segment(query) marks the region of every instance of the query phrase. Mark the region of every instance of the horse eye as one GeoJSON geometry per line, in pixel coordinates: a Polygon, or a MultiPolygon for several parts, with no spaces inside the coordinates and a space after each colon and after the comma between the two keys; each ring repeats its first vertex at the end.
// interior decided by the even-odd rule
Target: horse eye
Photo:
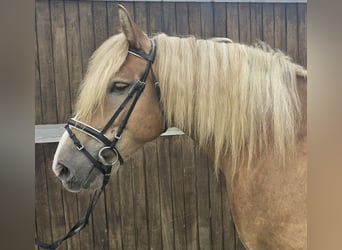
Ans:
{"type": "Polygon", "coordinates": [[[122,82],[113,82],[111,87],[110,90],[111,94],[113,92],[123,92],[129,85],[128,83],[122,82]]]}

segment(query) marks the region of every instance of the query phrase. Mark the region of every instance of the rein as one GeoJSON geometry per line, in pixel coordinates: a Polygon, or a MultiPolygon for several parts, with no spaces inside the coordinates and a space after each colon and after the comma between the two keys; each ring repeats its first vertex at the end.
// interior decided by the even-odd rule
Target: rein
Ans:
{"type": "MultiPolygon", "coordinates": [[[[88,225],[89,219],[101,194],[104,190],[106,185],[108,184],[113,166],[117,164],[121,165],[123,164],[123,160],[116,146],[117,142],[119,141],[138,100],[144,90],[146,84],[145,82],[150,71],[153,63],[156,55],[156,48],[154,40],[151,40],[152,47],[149,54],[131,47],[129,47],[128,53],[141,58],[145,59],[148,63],[145,69],[144,73],[140,79],[135,81],[133,85],[129,91],[127,96],[101,131],[98,130],[84,123],[78,121],[72,118],[66,124],[65,128],[77,149],[85,155],[92,163],[94,168],[98,169],[104,176],[104,177],[101,189],[94,192],[89,205],[85,212],[84,216],[73,226],[65,236],[51,243],[45,243],[35,238],[35,244],[44,249],[56,249],[66,240],[80,231],[88,225]],[[76,136],[71,129],[71,127],[80,131],[103,143],[105,146],[100,149],[98,153],[98,159],[94,158],[76,136]],[[113,140],[111,140],[105,135],[106,131],[110,128],[119,115],[133,97],[133,100],[124,118],[121,122],[113,140]],[[110,161],[107,160],[104,153],[109,151],[115,155],[114,160],[110,161]]],[[[154,83],[158,98],[160,100],[160,91],[159,82],[154,83]]]]}

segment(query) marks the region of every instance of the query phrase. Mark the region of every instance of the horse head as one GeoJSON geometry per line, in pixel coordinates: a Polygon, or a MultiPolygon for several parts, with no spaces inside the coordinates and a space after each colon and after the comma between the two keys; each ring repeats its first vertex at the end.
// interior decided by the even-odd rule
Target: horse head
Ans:
{"type": "Polygon", "coordinates": [[[121,27],[123,32],[108,39],[95,51],[89,62],[88,69],[80,89],[78,99],[75,106],[75,116],[67,123],[65,132],[60,141],[55,154],[52,168],[54,173],[62,182],[65,188],[76,193],[82,189],[96,189],[101,188],[105,175],[109,175],[112,167],[116,167],[131,156],[136,150],[146,142],[154,139],[161,134],[164,128],[164,123],[159,101],[159,85],[152,69],[156,48],[154,42],[145,35],[133,21],[124,7],[119,4],[119,14],[121,27]]]}

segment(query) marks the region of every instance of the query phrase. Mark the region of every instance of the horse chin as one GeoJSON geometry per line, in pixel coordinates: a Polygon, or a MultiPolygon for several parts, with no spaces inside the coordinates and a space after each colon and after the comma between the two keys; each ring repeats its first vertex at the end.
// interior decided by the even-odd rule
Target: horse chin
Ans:
{"type": "Polygon", "coordinates": [[[103,180],[103,176],[100,172],[96,171],[91,171],[87,177],[82,181],[81,178],[72,178],[66,181],[62,181],[64,188],[70,192],[77,193],[81,191],[82,189],[85,190],[93,190],[100,189],[102,186],[103,180]]]}

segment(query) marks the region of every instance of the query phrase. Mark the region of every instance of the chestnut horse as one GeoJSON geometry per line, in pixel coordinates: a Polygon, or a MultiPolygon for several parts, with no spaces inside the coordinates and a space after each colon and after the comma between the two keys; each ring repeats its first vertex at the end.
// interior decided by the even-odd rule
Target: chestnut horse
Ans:
{"type": "Polygon", "coordinates": [[[229,200],[232,216],[241,240],[247,249],[306,249],[307,228],[306,187],[307,174],[306,143],[306,70],[293,62],[286,56],[262,43],[252,46],[231,42],[226,43],[213,39],[203,40],[192,37],[182,38],[159,34],[149,39],[132,20],[125,8],[119,4],[120,21],[123,32],[106,40],[93,54],[75,106],[75,116],[68,123],[67,130],[61,139],[54,157],[53,170],[68,190],[75,192],[85,189],[97,189],[102,187],[103,179],[111,173],[102,170],[102,166],[117,167],[146,142],[153,140],[163,132],[166,126],[176,126],[193,138],[215,163],[215,171],[222,171],[226,179],[229,200]]]}

